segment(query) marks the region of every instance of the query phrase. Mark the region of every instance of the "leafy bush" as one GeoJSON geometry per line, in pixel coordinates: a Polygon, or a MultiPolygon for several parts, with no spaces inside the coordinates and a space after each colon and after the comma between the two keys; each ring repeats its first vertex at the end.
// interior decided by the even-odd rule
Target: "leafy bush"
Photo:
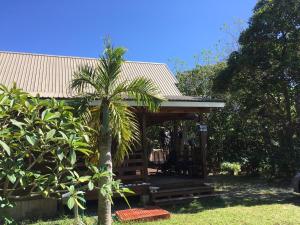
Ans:
{"type": "Polygon", "coordinates": [[[0,224],[6,224],[13,223],[7,212],[8,209],[13,207],[15,198],[22,199],[23,197],[28,198],[32,196],[53,197],[61,198],[63,193],[67,193],[67,204],[70,209],[74,208],[76,220],[78,220],[78,207],[83,208],[81,204],[86,201],[83,197],[84,191],[97,189],[111,200],[114,193],[117,193],[126,200],[124,193],[132,193],[129,189],[122,187],[120,180],[113,180],[113,174],[109,173],[105,168],[100,169],[89,160],[84,160],[92,156],[90,137],[94,134],[90,128],[84,125],[84,122],[73,114],[74,109],[62,101],[58,101],[54,99],[41,99],[37,97],[33,97],[19,89],[15,87],[9,89],[4,86],[0,85],[0,203],[0,224]],[[107,177],[110,182],[101,187],[95,187],[101,177],[107,177]],[[84,163],[86,169],[85,174],[82,174],[82,167],[78,168],[79,161],[84,163]]]}
{"type": "MultiPolygon", "coordinates": [[[[26,198],[39,195],[45,197],[60,197],[60,194],[66,192],[72,187],[81,187],[83,182],[87,182],[87,178],[81,177],[77,171],[77,163],[79,156],[88,155],[91,151],[89,148],[89,137],[90,129],[82,124],[80,119],[73,116],[72,112],[73,108],[67,105],[62,101],[57,101],[53,99],[47,100],[33,97],[15,87],[9,89],[4,86],[0,86],[0,194],[1,198],[0,211],[12,206],[13,201],[18,195],[18,199],[26,198]]],[[[7,223],[7,217],[0,219],[0,224],[7,223]]]]}
{"type": "Polygon", "coordinates": [[[239,163],[235,162],[232,163],[228,162],[223,162],[221,165],[221,172],[230,174],[231,175],[238,175],[239,172],[241,172],[241,165],[239,163]]]}

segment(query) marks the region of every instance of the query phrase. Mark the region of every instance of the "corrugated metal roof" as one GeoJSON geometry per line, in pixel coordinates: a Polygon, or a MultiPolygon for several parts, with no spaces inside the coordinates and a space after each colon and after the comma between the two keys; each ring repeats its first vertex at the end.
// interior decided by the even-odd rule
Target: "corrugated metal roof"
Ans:
{"type": "MultiPolygon", "coordinates": [[[[10,87],[14,81],[18,87],[33,95],[40,94],[41,97],[70,98],[76,95],[70,91],[69,86],[73,75],[80,65],[94,65],[97,63],[97,59],[93,58],[86,58],[63,56],[56,56],[26,53],[4,52],[0,52],[0,83],[10,87]]],[[[168,68],[166,64],[158,63],[139,62],[127,61],[121,67],[120,82],[133,79],[142,76],[151,79],[158,87],[163,96],[182,96],[182,95],[176,86],[177,80],[168,68]]]]}

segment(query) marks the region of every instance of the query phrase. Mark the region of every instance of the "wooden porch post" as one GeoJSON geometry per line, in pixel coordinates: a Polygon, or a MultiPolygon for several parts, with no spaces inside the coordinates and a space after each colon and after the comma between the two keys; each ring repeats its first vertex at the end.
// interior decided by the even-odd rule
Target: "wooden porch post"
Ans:
{"type": "Polygon", "coordinates": [[[178,122],[179,121],[175,120],[173,122],[173,136],[172,138],[173,142],[172,151],[174,151],[174,154],[176,155],[176,159],[178,162],[179,158],[179,153],[178,138],[178,122]]]}
{"type": "Polygon", "coordinates": [[[148,179],[148,151],[146,141],[146,121],[146,117],[145,113],[143,113],[141,119],[141,146],[143,155],[144,165],[143,175],[146,182],[148,179]]]}
{"type": "Polygon", "coordinates": [[[200,153],[201,165],[202,177],[205,178],[207,177],[207,125],[203,125],[199,124],[199,130],[200,136],[199,134],[200,144],[200,153]]]}

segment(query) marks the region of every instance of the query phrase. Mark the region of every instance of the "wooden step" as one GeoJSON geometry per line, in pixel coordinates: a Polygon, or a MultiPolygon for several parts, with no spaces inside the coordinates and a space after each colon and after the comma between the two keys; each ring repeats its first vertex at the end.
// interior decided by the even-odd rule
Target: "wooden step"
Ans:
{"type": "Polygon", "coordinates": [[[196,193],[206,193],[213,192],[214,190],[212,187],[208,186],[204,187],[192,187],[184,188],[172,189],[162,190],[158,190],[158,192],[151,193],[154,198],[168,196],[185,195],[196,193]]]}
{"type": "Polygon", "coordinates": [[[212,191],[194,190],[192,191],[183,191],[173,192],[168,194],[166,193],[157,193],[154,195],[152,195],[152,199],[156,200],[159,199],[171,199],[179,197],[195,196],[197,195],[210,194],[214,192],[212,191]]]}
{"type": "Polygon", "coordinates": [[[126,166],[124,167],[119,167],[118,170],[121,174],[123,172],[138,171],[143,170],[146,168],[143,166],[126,166]]]}
{"type": "Polygon", "coordinates": [[[153,204],[154,203],[158,205],[164,205],[177,203],[179,202],[190,201],[203,198],[214,197],[218,196],[218,194],[212,193],[211,194],[207,194],[192,196],[179,197],[175,198],[163,199],[159,199],[153,200],[153,204]]]}
{"type": "Polygon", "coordinates": [[[120,168],[125,167],[129,167],[140,166],[144,166],[145,163],[144,162],[142,159],[131,159],[127,161],[122,163],[122,166],[121,164],[120,168]]]}
{"type": "MultiPolygon", "coordinates": [[[[194,184],[196,185],[192,185],[178,186],[174,185],[173,187],[169,188],[160,188],[159,191],[160,192],[170,192],[178,190],[191,190],[202,189],[206,190],[209,189],[213,190],[213,187],[208,185],[198,185],[194,184]]],[[[159,187],[161,186],[157,186],[159,187]]]]}
{"type": "Polygon", "coordinates": [[[136,163],[144,163],[144,160],[142,159],[124,159],[123,164],[136,163]]]}
{"type": "Polygon", "coordinates": [[[140,152],[133,152],[129,153],[129,159],[134,156],[143,156],[143,152],[139,151],[140,152]]]}
{"type": "Polygon", "coordinates": [[[130,152],[129,154],[124,160],[122,164],[119,168],[116,169],[117,173],[117,178],[123,180],[121,181],[127,183],[130,182],[140,181],[144,180],[144,171],[145,169],[143,157],[144,156],[142,151],[133,151],[135,152],[130,152]]]}
{"type": "Polygon", "coordinates": [[[169,186],[168,188],[166,184],[162,189],[160,184],[158,187],[161,188],[156,191],[158,192],[153,192],[152,191],[151,196],[153,203],[158,204],[173,204],[174,202],[178,202],[197,199],[199,198],[217,196],[214,192],[214,188],[212,186],[205,184],[202,182],[197,180],[196,182],[189,181],[176,184],[177,183],[169,184],[167,184],[172,186],[169,186]]]}
{"type": "Polygon", "coordinates": [[[174,182],[174,183],[159,184],[160,190],[169,189],[179,188],[192,187],[203,187],[208,186],[210,185],[206,185],[203,181],[198,180],[194,181],[187,180],[189,181],[177,183],[174,182]]]}
{"type": "Polygon", "coordinates": [[[127,181],[138,180],[143,180],[144,178],[144,176],[142,175],[120,175],[118,176],[117,177],[117,178],[122,180],[123,182],[127,181]]]}

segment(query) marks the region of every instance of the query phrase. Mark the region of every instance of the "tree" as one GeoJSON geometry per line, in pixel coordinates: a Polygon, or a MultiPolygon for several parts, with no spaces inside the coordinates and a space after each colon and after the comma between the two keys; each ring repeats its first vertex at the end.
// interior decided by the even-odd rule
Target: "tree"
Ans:
{"type": "Polygon", "coordinates": [[[215,95],[212,90],[213,82],[217,74],[226,67],[226,63],[216,63],[218,64],[204,65],[199,65],[198,63],[194,69],[182,72],[178,72],[176,76],[179,82],[178,87],[183,94],[190,96],[201,96],[205,98],[211,98],[215,97],[215,95]]]}
{"type": "MultiPolygon", "coordinates": [[[[229,131],[230,127],[233,123],[232,119],[237,117],[231,117],[234,112],[232,109],[229,96],[222,95],[223,102],[226,100],[226,105],[224,109],[214,111],[208,114],[200,115],[202,119],[208,124],[209,139],[208,140],[208,167],[211,171],[216,172],[220,170],[220,166],[222,162],[227,161],[233,162],[236,161],[240,161],[239,152],[233,150],[237,148],[232,148],[232,141],[234,138],[232,132],[229,131]],[[228,139],[228,143],[224,143],[227,141],[228,139]]],[[[221,97],[213,92],[213,82],[217,75],[226,68],[226,62],[220,62],[222,63],[201,65],[197,64],[194,69],[178,73],[177,72],[178,87],[183,94],[190,96],[200,96],[206,99],[217,99],[221,97]]],[[[188,127],[188,136],[193,137],[196,135],[194,131],[190,129],[192,122],[187,121],[182,124],[188,127]]]]}
{"type": "MultiPolygon", "coordinates": [[[[99,59],[96,66],[92,67],[87,65],[81,66],[78,71],[74,74],[73,80],[70,86],[84,99],[85,105],[95,101],[100,102],[99,106],[92,109],[92,122],[98,131],[98,135],[95,139],[98,146],[99,161],[98,166],[112,173],[112,150],[111,152],[112,138],[117,143],[117,150],[114,157],[116,161],[121,161],[138,138],[139,128],[133,112],[123,99],[128,98],[133,98],[138,104],[146,106],[150,110],[154,110],[158,109],[160,103],[163,99],[155,85],[148,79],[142,77],[129,81],[120,82],[120,77],[121,67],[124,60],[125,49],[120,47],[114,48],[109,41],[106,41],[104,53],[99,59]]],[[[98,225],[103,224],[107,225],[111,224],[111,201],[99,190],[98,197],[98,225]]],[[[99,179],[98,187],[106,186],[110,182],[112,178],[103,177],[99,179]]]]}
{"type": "MultiPolygon", "coordinates": [[[[83,125],[81,119],[74,117],[72,112],[73,108],[67,105],[62,101],[40,99],[32,96],[15,87],[10,89],[4,86],[0,86],[0,196],[0,223],[4,224],[10,221],[8,216],[3,214],[8,207],[13,207],[14,201],[35,196],[48,197],[61,197],[61,194],[66,193],[71,187],[77,195],[81,195],[74,188],[80,186],[87,180],[78,174],[76,163],[79,155],[82,157],[90,153],[88,136],[90,135],[91,130],[87,127],[83,125]]],[[[70,198],[70,209],[77,202],[77,198],[70,198]]]]}
{"type": "Polygon", "coordinates": [[[207,120],[209,124],[209,128],[208,157],[210,167],[219,170],[218,166],[222,161],[238,162],[242,164],[242,170],[248,173],[266,175],[270,177],[279,176],[290,176],[299,168],[300,156],[300,82],[300,65],[299,57],[300,47],[299,43],[300,39],[300,15],[299,0],[280,1],[276,0],[262,0],[257,3],[248,28],[241,33],[238,43],[226,63],[217,70],[219,64],[201,66],[197,65],[195,69],[178,74],[179,89],[186,94],[207,97],[217,97],[226,100],[225,108],[219,111],[208,114],[207,120]]]}
{"type": "Polygon", "coordinates": [[[297,117],[299,122],[299,100],[300,46],[300,0],[288,0],[284,1],[276,0],[260,0],[254,8],[254,15],[250,18],[249,26],[241,35],[239,39],[240,49],[231,54],[228,61],[228,67],[222,71],[215,81],[215,90],[222,91],[229,91],[233,98],[237,100],[238,104],[236,108],[239,112],[241,118],[250,121],[251,125],[255,125],[258,134],[261,134],[261,138],[256,137],[257,143],[261,143],[266,156],[264,160],[274,175],[292,175],[299,164],[299,149],[297,149],[297,142],[299,145],[299,124],[295,122],[297,117]]]}

